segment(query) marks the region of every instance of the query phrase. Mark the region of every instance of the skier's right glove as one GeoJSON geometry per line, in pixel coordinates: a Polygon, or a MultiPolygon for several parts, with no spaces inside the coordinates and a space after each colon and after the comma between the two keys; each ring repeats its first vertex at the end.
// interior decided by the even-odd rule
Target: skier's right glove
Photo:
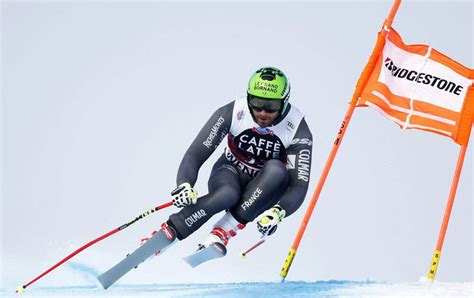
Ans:
{"type": "Polygon", "coordinates": [[[278,225],[282,220],[285,216],[286,212],[279,205],[275,205],[275,206],[263,212],[260,218],[257,222],[257,227],[262,236],[262,238],[273,234],[276,230],[278,225]]]}
{"type": "Polygon", "coordinates": [[[172,199],[173,203],[176,207],[184,207],[192,204],[196,204],[198,197],[197,192],[193,189],[189,183],[186,182],[181,184],[175,189],[171,192],[172,199]]]}

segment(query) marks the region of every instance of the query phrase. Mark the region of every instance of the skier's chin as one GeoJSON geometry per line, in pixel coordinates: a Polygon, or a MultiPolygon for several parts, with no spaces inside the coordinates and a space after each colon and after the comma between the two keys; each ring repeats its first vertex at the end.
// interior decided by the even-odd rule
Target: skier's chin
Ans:
{"type": "Polygon", "coordinates": [[[264,111],[259,112],[253,111],[252,111],[255,121],[260,127],[264,128],[272,125],[273,121],[278,117],[278,113],[277,112],[273,113],[271,113],[264,111]]]}
{"type": "Polygon", "coordinates": [[[271,125],[271,121],[270,119],[260,120],[262,119],[257,119],[257,125],[258,123],[260,127],[264,128],[271,125]]]}

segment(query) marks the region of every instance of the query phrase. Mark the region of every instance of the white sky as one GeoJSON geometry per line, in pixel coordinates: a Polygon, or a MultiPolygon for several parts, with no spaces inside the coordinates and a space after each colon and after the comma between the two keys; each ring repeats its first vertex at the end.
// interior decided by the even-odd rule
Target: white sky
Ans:
{"type": "MultiPolygon", "coordinates": [[[[294,215],[285,220],[276,234],[243,261],[238,256],[239,251],[252,245],[257,239],[255,224],[250,224],[230,244],[227,258],[191,269],[180,259],[195,250],[198,242],[205,238],[217,216],[200,230],[162,256],[125,277],[123,283],[218,282],[276,280],[328,155],[360,73],[373,47],[377,33],[392,4],[386,1],[346,2],[198,2],[21,2],[3,1],[1,35],[2,136],[1,251],[2,284],[9,286],[25,283],[83,244],[127,222],[144,211],[169,200],[168,194],[174,187],[176,171],[183,154],[199,130],[214,110],[244,93],[249,75],[260,66],[275,65],[286,72],[292,84],[291,102],[304,112],[315,139],[311,184],[305,203],[294,215]]],[[[402,131],[370,109],[357,109],[355,113],[288,276],[292,280],[322,280],[326,279],[412,281],[427,273],[439,231],[459,148],[451,139],[419,131],[402,131]]],[[[428,44],[467,66],[473,67],[473,2],[421,2],[405,1],[400,8],[393,25],[408,44],[419,43],[428,44]]],[[[442,281],[471,281],[473,276],[472,152],[470,148],[463,170],[437,276],[442,281]]],[[[140,238],[158,227],[173,210],[171,208],[153,215],[82,253],[74,260],[104,271],[137,246],[140,238]]],[[[59,268],[37,284],[71,284],[74,276],[59,268]]],[[[202,168],[196,188],[201,195],[207,192],[207,179],[213,162],[220,154],[220,148],[202,168]]]]}

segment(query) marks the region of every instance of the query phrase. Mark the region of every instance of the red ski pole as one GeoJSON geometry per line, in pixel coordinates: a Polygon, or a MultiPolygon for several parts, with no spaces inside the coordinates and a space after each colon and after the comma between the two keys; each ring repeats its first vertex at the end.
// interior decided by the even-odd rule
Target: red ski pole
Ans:
{"type": "Polygon", "coordinates": [[[26,288],[40,279],[76,255],[87,248],[104,239],[118,232],[123,230],[136,222],[158,210],[166,208],[174,204],[170,201],[162,205],[157,206],[143,213],[131,221],[89,242],[73,252],[38,276],[26,284],[22,286],[20,286],[16,289],[16,293],[22,293],[26,288]]]}
{"type": "Polygon", "coordinates": [[[245,258],[247,254],[262,244],[266,241],[265,237],[264,239],[262,239],[256,243],[251,247],[245,251],[242,251],[240,254],[241,258],[245,258]]]}

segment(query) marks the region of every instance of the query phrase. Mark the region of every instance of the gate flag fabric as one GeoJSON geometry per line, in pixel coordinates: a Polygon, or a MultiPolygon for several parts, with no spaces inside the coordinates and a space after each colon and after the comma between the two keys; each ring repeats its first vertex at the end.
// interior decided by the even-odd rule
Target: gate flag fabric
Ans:
{"type": "Polygon", "coordinates": [[[471,128],[474,116],[474,89],[473,85],[474,71],[453,60],[427,45],[406,45],[398,33],[392,27],[384,27],[388,32],[385,39],[383,49],[357,103],[358,107],[370,106],[397,124],[403,129],[419,129],[432,132],[450,137],[457,143],[461,145],[466,144],[471,128]]]}

